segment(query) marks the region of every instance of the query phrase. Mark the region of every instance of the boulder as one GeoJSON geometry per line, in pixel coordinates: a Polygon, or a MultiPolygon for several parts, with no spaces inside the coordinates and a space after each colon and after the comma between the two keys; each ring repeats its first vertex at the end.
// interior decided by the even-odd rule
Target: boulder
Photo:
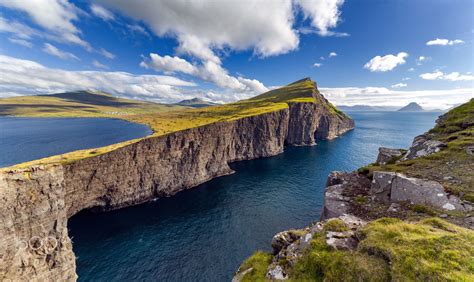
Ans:
{"type": "Polygon", "coordinates": [[[376,162],[376,163],[380,165],[384,165],[391,161],[401,157],[402,155],[402,150],[398,149],[387,148],[385,147],[380,147],[376,162]]]}
{"type": "Polygon", "coordinates": [[[444,148],[448,145],[440,141],[430,139],[428,135],[425,134],[415,137],[411,147],[403,157],[402,160],[409,160],[429,155],[438,152],[443,148],[444,148]]]}
{"type": "Polygon", "coordinates": [[[412,178],[399,174],[397,174],[393,181],[391,191],[390,198],[391,202],[402,202],[406,201],[412,204],[419,204],[428,205],[438,209],[441,209],[450,211],[454,210],[463,211],[465,210],[459,199],[452,195],[448,195],[441,184],[435,181],[428,181],[416,178],[412,178]]]}
{"type": "Polygon", "coordinates": [[[373,172],[373,178],[371,186],[369,193],[373,195],[374,200],[385,203],[389,203],[393,180],[396,176],[396,174],[392,172],[373,172]]]}
{"type": "Polygon", "coordinates": [[[323,211],[321,217],[322,220],[341,216],[348,213],[349,205],[350,198],[343,196],[344,186],[343,184],[336,184],[338,185],[327,186],[325,192],[325,198],[323,211]]]}
{"type": "Polygon", "coordinates": [[[355,250],[358,244],[358,241],[353,231],[337,232],[328,231],[326,235],[326,244],[330,247],[336,250],[355,250]]]}

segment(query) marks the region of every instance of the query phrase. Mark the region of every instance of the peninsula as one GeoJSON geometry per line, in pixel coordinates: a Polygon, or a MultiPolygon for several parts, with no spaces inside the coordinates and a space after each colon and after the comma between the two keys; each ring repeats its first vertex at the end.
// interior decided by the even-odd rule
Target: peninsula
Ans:
{"type": "MultiPolygon", "coordinates": [[[[0,219],[3,223],[0,227],[0,278],[16,280],[47,280],[76,281],[75,258],[67,229],[67,219],[83,209],[108,210],[139,204],[154,199],[171,196],[180,191],[194,187],[213,178],[232,173],[228,163],[238,161],[273,156],[282,152],[285,146],[300,145],[314,145],[317,139],[331,139],[353,128],[354,121],[337,109],[320,94],[315,83],[309,79],[304,79],[281,88],[270,91],[251,99],[229,104],[196,109],[180,109],[166,112],[114,115],[114,117],[149,125],[155,132],[150,136],[101,148],[78,151],[21,164],[0,170],[0,219]],[[26,247],[18,248],[19,243],[27,242],[26,247]]],[[[43,112],[23,110],[22,116],[42,116],[43,112]]],[[[54,114],[61,115],[70,110],[57,107],[54,114]]],[[[82,116],[83,112],[75,112],[69,116],[82,116]]],[[[18,109],[10,109],[15,113],[18,109]]]]}

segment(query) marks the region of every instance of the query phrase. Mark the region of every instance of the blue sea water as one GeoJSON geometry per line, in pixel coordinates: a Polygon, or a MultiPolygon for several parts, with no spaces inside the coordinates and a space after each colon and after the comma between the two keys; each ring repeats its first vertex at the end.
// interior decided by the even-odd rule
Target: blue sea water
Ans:
{"type": "Polygon", "coordinates": [[[117,119],[95,118],[32,118],[0,117],[0,167],[8,166],[28,161],[77,150],[100,147],[145,136],[153,133],[147,126],[140,124],[136,124],[117,119]]]}
{"type": "Polygon", "coordinates": [[[410,145],[413,137],[426,131],[433,126],[438,113],[355,112],[349,114],[356,120],[356,129],[332,141],[320,141],[317,146],[286,148],[285,153],[274,157],[231,164],[235,174],[215,179],[188,191],[182,192],[173,197],[115,211],[104,213],[83,212],[69,219],[69,226],[77,259],[77,272],[81,281],[229,281],[241,262],[258,249],[271,251],[271,239],[275,233],[284,230],[303,227],[319,218],[323,201],[324,188],[327,175],[333,170],[351,171],[375,160],[379,146],[405,148],[410,145]]]}

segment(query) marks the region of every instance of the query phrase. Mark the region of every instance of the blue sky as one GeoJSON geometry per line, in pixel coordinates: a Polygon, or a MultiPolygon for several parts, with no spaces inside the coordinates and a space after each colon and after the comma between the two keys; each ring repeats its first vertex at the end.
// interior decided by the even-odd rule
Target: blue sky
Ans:
{"type": "Polygon", "coordinates": [[[465,101],[474,96],[473,20],[474,2],[457,0],[415,1],[406,0],[380,1],[373,0],[345,1],[340,0],[222,1],[147,1],[134,2],[122,0],[82,1],[52,0],[22,1],[0,0],[0,96],[30,95],[82,89],[101,90],[120,96],[164,102],[172,102],[193,97],[223,102],[247,98],[272,88],[309,76],[318,82],[321,91],[333,102],[340,105],[368,104],[379,105],[403,105],[411,101],[416,101],[428,108],[446,108],[465,101]]]}

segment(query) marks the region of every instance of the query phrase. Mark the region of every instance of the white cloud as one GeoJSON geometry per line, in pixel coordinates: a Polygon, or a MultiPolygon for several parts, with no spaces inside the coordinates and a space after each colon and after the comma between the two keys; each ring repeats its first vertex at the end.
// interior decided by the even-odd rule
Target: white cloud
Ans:
{"type": "Polygon", "coordinates": [[[317,29],[319,34],[323,36],[337,35],[337,33],[332,32],[328,29],[335,28],[340,19],[340,12],[339,8],[344,2],[344,0],[321,0],[317,1],[307,0],[296,0],[295,2],[302,8],[304,16],[311,19],[311,25],[317,29]]]}
{"type": "Polygon", "coordinates": [[[463,74],[458,73],[460,72],[452,72],[448,74],[444,74],[444,73],[438,70],[437,71],[430,73],[426,73],[420,74],[420,78],[427,80],[439,80],[460,81],[472,81],[474,80],[474,76],[469,73],[463,74]]]}
{"type": "Polygon", "coordinates": [[[186,74],[195,75],[197,72],[197,67],[196,67],[187,61],[179,57],[175,56],[174,57],[168,56],[161,56],[151,52],[149,61],[146,59],[140,63],[140,66],[147,68],[151,68],[157,71],[162,71],[166,73],[181,72],[186,74]]]}
{"type": "Polygon", "coordinates": [[[81,32],[72,22],[79,20],[79,15],[84,13],[74,5],[65,0],[44,0],[26,1],[4,0],[0,0],[0,5],[8,8],[17,10],[25,13],[38,25],[52,33],[50,36],[56,37],[60,40],[69,43],[79,45],[90,51],[92,48],[89,43],[80,38],[79,36],[81,32]]]}
{"type": "Polygon", "coordinates": [[[112,53],[102,48],[97,52],[100,54],[105,57],[109,59],[114,59],[116,56],[112,53]]]}
{"type": "Polygon", "coordinates": [[[455,40],[442,39],[436,38],[438,39],[431,40],[427,42],[426,41],[426,45],[430,46],[435,45],[445,46],[449,45],[450,46],[460,44],[466,43],[462,40],[457,39],[455,40]]]}
{"type": "Polygon", "coordinates": [[[32,48],[33,46],[33,45],[30,41],[22,39],[16,38],[8,38],[9,41],[15,44],[21,45],[28,48],[32,48]]]}
{"type": "Polygon", "coordinates": [[[322,66],[322,64],[320,63],[314,63],[313,66],[314,67],[318,68],[322,66]]]}
{"type": "Polygon", "coordinates": [[[92,4],[90,8],[91,8],[92,13],[96,16],[106,21],[114,20],[114,17],[113,13],[101,6],[96,4],[92,4]]]}
{"type": "Polygon", "coordinates": [[[144,35],[148,37],[150,37],[150,35],[146,30],[145,28],[138,24],[127,24],[126,27],[131,31],[135,33],[138,33],[144,35]]]}
{"type": "Polygon", "coordinates": [[[103,64],[96,60],[93,60],[92,64],[94,64],[92,65],[98,68],[105,69],[109,69],[109,67],[103,64]]]}
{"type": "Polygon", "coordinates": [[[398,83],[390,86],[392,87],[390,88],[400,88],[407,87],[407,84],[405,83],[398,83]]]}
{"type": "Polygon", "coordinates": [[[431,60],[431,57],[421,56],[419,56],[416,60],[417,65],[422,65],[423,63],[431,60]]]}
{"type": "Polygon", "coordinates": [[[337,55],[337,53],[335,52],[330,52],[329,55],[329,57],[336,57],[337,55]]]}
{"type": "Polygon", "coordinates": [[[174,102],[193,97],[195,92],[188,93],[189,86],[197,86],[193,83],[170,76],[154,75],[136,75],[125,72],[83,71],[71,71],[49,68],[30,60],[24,60],[2,55],[0,55],[0,92],[0,96],[28,95],[54,93],[79,90],[92,90],[103,91],[121,96],[148,99],[160,102],[174,102]]]}
{"type": "Polygon", "coordinates": [[[60,50],[58,48],[51,44],[47,43],[45,43],[43,48],[42,51],[49,54],[65,60],[79,60],[79,58],[73,54],[71,53],[60,50]]]}
{"type": "Polygon", "coordinates": [[[166,73],[179,72],[198,77],[198,78],[215,83],[216,85],[220,87],[237,91],[241,93],[254,94],[259,94],[268,90],[262,83],[257,80],[248,79],[241,77],[236,77],[229,75],[227,71],[217,62],[210,60],[206,61],[200,65],[194,65],[179,57],[161,56],[157,54],[151,53],[149,58],[145,58],[140,64],[141,67],[149,68],[166,73]]]}
{"type": "Polygon", "coordinates": [[[402,81],[406,81],[412,79],[409,77],[406,77],[402,78],[402,81]]]}
{"type": "Polygon", "coordinates": [[[377,56],[373,58],[368,62],[364,65],[364,67],[372,72],[384,72],[392,70],[397,66],[406,63],[405,58],[408,57],[408,54],[404,52],[399,52],[396,56],[391,54],[383,56],[377,56]]]}
{"type": "Polygon", "coordinates": [[[416,70],[413,68],[409,68],[408,71],[410,72],[414,72],[416,70]]]}
{"type": "Polygon", "coordinates": [[[267,88],[260,83],[248,83],[248,79],[229,75],[228,71],[223,67],[220,56],[221,52],[252,50],[254,54],[260,57],[265,57],[283,54],[297,49],[299,42],[299,33],[294,28],[295,16],[298,11],[303,11],[305,17],[311,20],[311,24],[322,35],[330,35],[330,29],[337,25],[340,15],[339,9],[344,1],[340,0],[322,0],[318,1],[294,0],[285,0],[279,1],[269,0],[247,1],[244,5],[237,1],[191,1],[179,0],[145,1],[136,2],[124,0],[102,0],[101,4],[115,11],[119,11],[125,15],[143,23],[156,35],[160,37],[174,37],[178,42],[175,56],[160,56],[146,60],[140,65],[151,67],[159,71],[170,72],[177,71],[186,73],[214,83],[220,87],[235,90],[242,93],[248,91],[254,94],[267,88]],[[181,55],[188,55],[198,60],[191,67],[179,60],[181,55]],[[179,66],[170,66],[174,61],[179,66]]]}
{"type": "Polygon", "coordinates": [[[342,88],[319,88],[324,96],[337,105],[350,105],[394,106],[401,107],[411,102],[416,102],[428,109],[446,109],[452,107],[453,105],[463,103],[474,97],[474,88],[469,88],[442,90],[425,90],[415,91],[393,90],[381,87],[346,87],[342,88]]]}

